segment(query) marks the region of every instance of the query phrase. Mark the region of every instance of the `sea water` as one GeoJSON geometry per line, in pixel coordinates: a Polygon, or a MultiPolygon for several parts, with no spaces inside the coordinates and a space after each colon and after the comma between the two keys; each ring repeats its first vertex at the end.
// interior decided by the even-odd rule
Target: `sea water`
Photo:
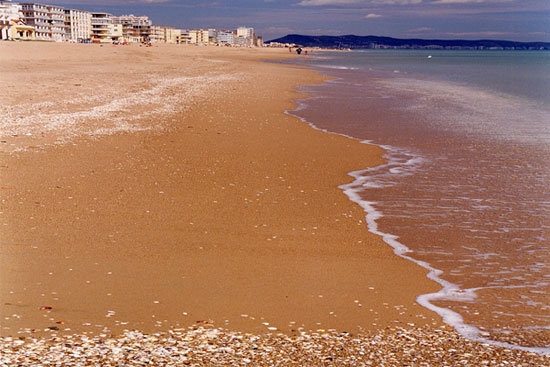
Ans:
{"type": "Polygon", "coordinates": [[[310,98],[299,101],[299,107],[292,113],[318,128],[342,134],[385,147],[387,164],[350,173],[355,181],[342,187],[346,194],[365,209],[370,231],[381,235],[396,253],[429,269],[429,276],[441,285],[441,292],[419,296],[418,302],[438,313],[466,337],[496,344],[548,353],[550,346],[550,52],[387,50],[304,54],[297,60],[333,77],[329,82],[301,88],[310,98]]]}

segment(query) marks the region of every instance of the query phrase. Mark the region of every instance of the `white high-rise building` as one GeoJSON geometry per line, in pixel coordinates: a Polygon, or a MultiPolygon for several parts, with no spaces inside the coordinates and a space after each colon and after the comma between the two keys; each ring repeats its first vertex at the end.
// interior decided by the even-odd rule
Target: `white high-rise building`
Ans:
{"type": "Polygon", "coordinates": [[[230,31],[223,30],[218,32],[217,42],[221,45],[226,45],[230,46],[234,45],[235,41],[235,33],[232,31],[230,31]]]}
{"type": "Polygon", "coordinates": [[[238,28],[237,29],[237,36],[235,39],[235,44],[241,46],[245,46],[250,47],[255,45],[255,35],[254,28],[240,27],[238,28]]]}
{"type": "Polygon", "coordinates": [[[254,34],[254,28],[240,27],[238,28],[237,29],[237,36],[240,37],[249,38],[253,38],[254,34]]]}
{"type": "Polygon", "coordinates": [[[65,13],[63,8],[59,6],[34,3],[20,3],[22,13],[26,24],[35,28],[35,36],[37,40],[56,41],[63,41],[65,38],[65,13]]]}
{"type": "Polygon", "coordinates": [[[73,42],[79,42],[86,41],[91,39],[92,31],[92,21],[91,23],[92,16],[90,12],[72,9],[65,9],[65,34],[66,40],[73,42]]]}

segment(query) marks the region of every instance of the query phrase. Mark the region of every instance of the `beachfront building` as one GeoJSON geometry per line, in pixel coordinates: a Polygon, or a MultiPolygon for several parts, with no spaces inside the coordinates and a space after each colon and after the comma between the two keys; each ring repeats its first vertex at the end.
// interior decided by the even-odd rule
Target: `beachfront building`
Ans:
{"type": "Polygon", "coordinates": [[[163,28],[161,26],[151,25],[149,37],[149,42],[152,43],[164,43],[165,41],[163,28]]]}
{"type": "Polygon", "coordinates": [[[112,16],[112,22],[122,24],[123,30],[123,40],[129,43],[152,42],[152,39],[157,40],[159,29],[153,27],[152,21],[150,20],[148,16],[137,16],[130,14],[131,15],[112,16]]]}
{"type": "Polygon", "coordinates": [[[218,43],[218,39],[219,31],[216,29],[211,28],[209,29],[208,30],[208,44],[213,45],[217,44],[218,43]]]}
{"type": "Polygon", "coordinates": [[[190,30],[189,33],[190,44],[204,45],[208,45],[209,43],[209,32],[210,31],[201,29],[199,30],[190,30]]]}
{"type": "Polygon", "coordinates": [[[95,12],[91,14],[91,20],[92,30],[91,34],[92,42],[97,43],[109,43],[121,41],[123,40],[123,25],[119,23],[113,21],[114,16],[111,13],[95,12]]]}
{"type": "Polygon", "coordinates": [[[34,31],[34,27],[27,25],[24,21],[20,5],[9,1],[0,1],[0,40],[33,40],[35,35],[34,31]]]}
{"type": "Polygon", "coordinates": [[[113,42],[123,42],[123,28],[122,24],[118,23],[112,23],[110,26],[111,34],[111,38],[113,42]]]}
{"type": "Polygon", "coordinates": [[[256,40],[255,39],[255,35],[254,28],[240,27],[236,30],[237,36],[234,43],[237,46],[247,47],[251,47],[255,45],[256,40]]]}
{"type": "Polygon", "coordinates": [[[92,27],[91,38],[94,43],[103,43],[112,42],[111,33],[112,15],[108,13],[102,13],[94,12],[92,14],[91,23],[92,27]]]}
{"type": "Polygon", "coordinates": [[[233,31],[222,30],[218,32],[217,37],[217,42],[219,45],[226,46],[233,46],[235,43],[235,36],[236,36],[234,31],[233,31]]]}
{"type": "Polygon", "coordinates": [[[181,31],[180,29],[180,35],[177,43],[180,44],[190,44],[191,42],[190,31],[186,29],[182,29],[181,31]]]}
{"type": "Polygon", "coordinates": [[[91,39],[92,29],[92,16],[90,12],[72,9],[65,9],[65,40],[72,42],[86,42],[91,39]]]}
{"type": "Polygon", "coordinates": [[[161,30],[163,34],[163,39],[165,43],[175,44],[179,44],[181,42],[182,36],[181,38],[182,32],[180,29],[176,29],[172,27],[161,27],[161,30]]]}
{"type": "Polygon", "coordinates": [[[7,39],[13,39],[12,26],[15,21],[19,21],[21,17],[19,4],[15,4],[10,1],[0,1],[0,39],[4,40],[7,39]]]}
{"type": "Polygon", "coordinates": [[[58,6],[33,3],[20,3],[24,21],[29,26],[35,27],[35,38],[38,40],[51,41],[63,41],[65,38],[65,15],[64,8],[58,6]]]}

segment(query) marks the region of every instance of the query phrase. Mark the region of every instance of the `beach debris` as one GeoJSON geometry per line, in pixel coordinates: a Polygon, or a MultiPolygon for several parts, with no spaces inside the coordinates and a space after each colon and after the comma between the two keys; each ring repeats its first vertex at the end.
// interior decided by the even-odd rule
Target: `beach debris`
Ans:
{"type": "MultiPolygon", "coordinates": [[[[142,366],[147,365],[192,366],[297,366],[486,366],[550,366],[550,355],[509,349],[465,339],[455,332],[443,328],[387,328],[383,330],[359,335],[322,329],[315,332],[302,331],[288,335],[280,333],[253,334],[199,326],[186,329],[178,329],[148,334],[135,330],[128,330],[115,338],[104,332],[97,336],[85,335],[57,335],[53,338],[19,337],[0,337],[0,366],[30,366],[34,365],[77,366],[87,365],[106,366],[142,366]]],[[[51,326],[47,330],[58,331],[57,326],[51,326]]]]}
{"type": "Polygon", "coordinates": [[[41,305],[40,310],[52,310],[52,307],[50,306],[42,306],[41,305]]]}
{"type": "Polygon", "coordinates": [[[115,316],[116,312],[113,310],[108,310],[105,316],[105,317],[109,317],[107,318],[114,316],[115,316]]]}
{"type": "Polygon", "coordinates": [[[194,323],[201,325],[201,324],[203,325],[207,325],[215,323],[211,320],[199,320],[194,323]]]}

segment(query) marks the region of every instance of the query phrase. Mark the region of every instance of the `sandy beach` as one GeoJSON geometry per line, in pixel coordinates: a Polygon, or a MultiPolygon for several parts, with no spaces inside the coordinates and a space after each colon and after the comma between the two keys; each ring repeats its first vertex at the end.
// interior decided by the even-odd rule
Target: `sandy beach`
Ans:
{"type": "MultiPolygon", "coordinates": [[[[163,45],[153,47],[4,42],[0,44],[0,78],[5,92],[0,110],[0,134],[1,224],[0,255],[1,334],[4,345],[15,345],[13,341],[79,335],[120,337],[130,329],[149,334],[181,330],[205,330],[206,339],[216,339],[211,330],[227,330],[235,335],[281,334],[278,339],[308,334],[353,335],[418,328],[441,329],[440,317],[415,303],[417,295],[437,291],[438,285],[427,279],[425,270],[394,255],[391,248],[367,231],[363,209],[351,202],[337,186],[350,182],[349,172],[381,164],[381,149],[348,138],[318,131],[283,112],[293,108],[297,85],[323,82],[323,76],[296,66],[261,62],[297,56],[284,49],[269,50],[163,45]]],[[[502,357],[547,362],[547,357],[509,350],[502,357]]]]}

